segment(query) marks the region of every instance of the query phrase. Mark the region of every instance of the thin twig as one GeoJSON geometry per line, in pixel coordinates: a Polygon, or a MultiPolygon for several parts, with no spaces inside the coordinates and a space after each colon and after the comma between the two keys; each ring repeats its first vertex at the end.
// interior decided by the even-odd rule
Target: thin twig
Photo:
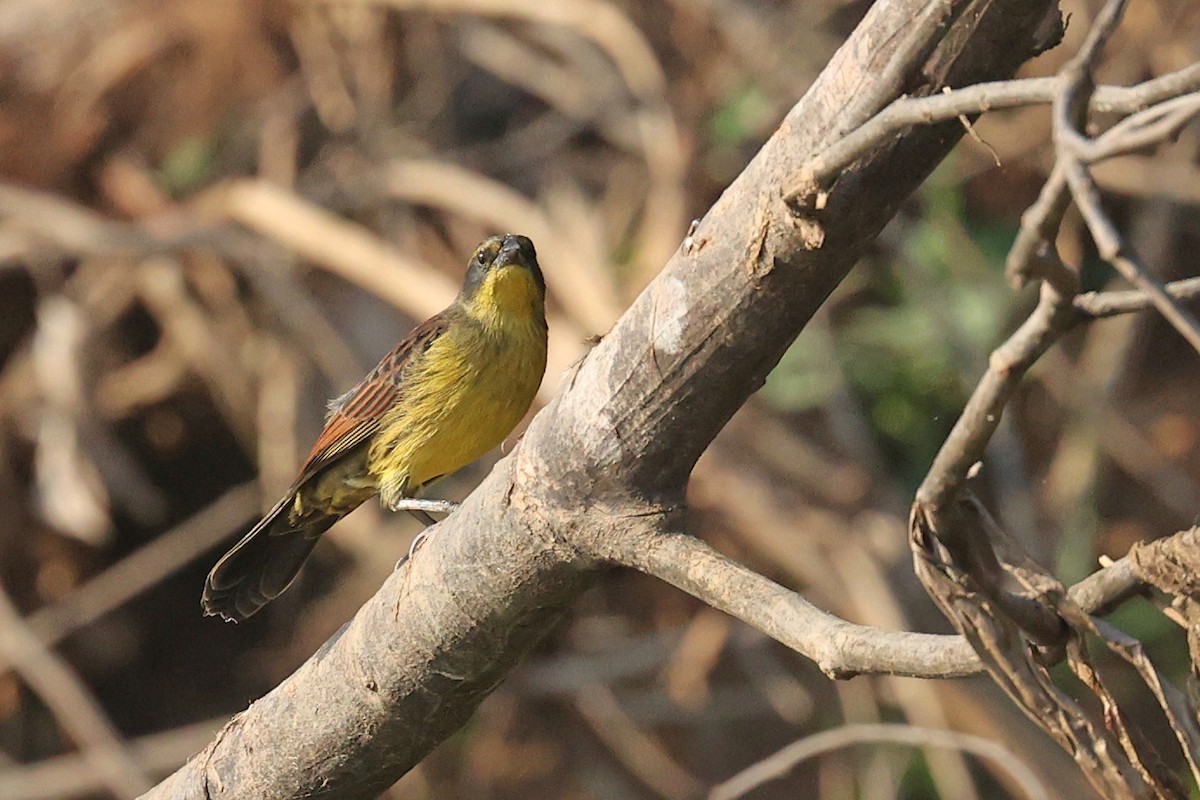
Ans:
{"type": "MultiPolygon", "coordinates": [[[[1119,23],[1127,0],[1111,0],[1104,6],[1079,51],[1063,68],[1063,88],[1053,103],[1054,138],[1059,160],[1056,171],[1061,170],[1102,257],[1116,268],[1124,277],[1146,293],[1158,310],[1196,350],[1200,353],[1200,321],[1177,302],[1165,289],[1162,282],[1152,275],[1141,265],[1102,208],[1099,193],[1083,162],[1095,155],[1096,143],[1076,128],[1082,124],[1079,108],[1086,106],[1093,91],[1092,70],[1102,48],[1119,23]]],[[[1162,104],[1170,106],[1162,115],[1146,117],[1148,128],[1165,137],[1173,134],[1181,117],[1186,120],[1200,110],[1191,95],[1162,104]]],[[[1147,143],[1133,124],[1127,129],[1119,128],[1106,147],[1118,153],[1122,138],[1132,138],[1139,148],[1147,143]]]]}
{"type": "MultiPolygon", "coordinates": [[[[1142,290],[1091,292],[1078,295],[1072,301],[1075,309],[1093,319],[1104,318],[1132,312],[1145,310],[1153,306],[1154,302],[1150,294],[1142,290]]],[[[1163,288],[1176,301],[1189,302],[1200,299],[1200,276],[1167,283],[1163,288]]]]}
{"type": "MultiPolygon", "coordinates": [[[[1128,280],[1140,288],[1160,312],[1196,350],[1200,353],[1200,321],[1177,302],[1166,290],[1162,282],[1148,272],[1131,253],[1123,238],[1103,210],[1098,191],[1083,162],[1093,143],[1076,130],[1071,107],[1080,102],[1090,83],[1090,69],[1104,38],[1100,33],[1111,33],[1119,18],[1124,2],[1110,2],[1105,8],[1101,18],[1081,50],[1063,70],[1069,79],[1054,105],[1054,129],[1059,158],[1055,171],[1061,170],[1102,257],[1111,264],[1128,280]]],[[[1157,126],[1164,137],[1175,129],[1171,126],[1157,126]]],[[[1191,105],[1183,105],[1183,109],[1189,113],[1196,113],[1191,105]]]]}
{"type": "Polygon", "coordinates": [[[1082,161],[1089,164],[1133,152],[1168,141],[1176,137],[1181,129],[1200,113],[1200,92],[1193,92],[1158,104],[1121,120],[1097,138],[1077,145],[1075,155],[1082,161]]]}
{"type": "Polygon", "coordinates": [[[1037,200],[1022,215],[1020,228],[1006,258],[1005,275],[1011,285],[1018,289],[1030,278],[1038,278],[1049,282],[1061,296],[1070,297],[1078,291],[1079,281],[1078,275],[1063,263],[1055,246],[1057,235],[1070,201],[1070,195],[1064,170],[1057,163],[1040,190],[1037,200]]]}
{"type": "MultiPolygon", "coordinates": [[[[955,0],[931,0],[904,33],[903,39],[891,54],[887,63],[869,86],[870,98],[862,111],[876,113],[904,89],[915,65],[920,64],[926,60],[945,30],[946,23],[954,11],[955,0]]],[[[845,119],[847,125],[856,128],[868,121],[865,117],[845,119]]]]}
{"type": "Polygon", "coordinates": [[[1065,64],[1060,73],[1061,86],[1052,103],[1052,116],[1054,139],[1061,160],[1063,148],[1071,151],[1073,147],[1086,146],[1086,137],[1076,128],[1082,128],[1086,122],[1088,105],[1095,90],[1092,74],[1094,65],[1104,44],[1114,32],[1122,17],[1127,0],[1111,0],[1105,4],[1077,53],[1065,64]]]}
{"type": "Polygon", "coordinates": [[[1130,556],[1125,556],[1097,571],[1070,588],[1068,592],[1068,599],[1091,615],[1103,615],[1118,604],[1129,598],[1145,591],[1146,587],[1135,573],[1130,556]]]}
{"type": "MultiPolygon", "coordinates": [[[[904,97],[897,99],[869,120],[828,148],[809,163],[807,173],[793,192],[798,194],[813,183],[824,185],[852,163],[871,151],[888,138],[916,125],[931,125],[960,117],[979,115],[990,111],[1052,103],[1062,83],[1058,77],[1007,80],[974,85],[926,97],[904,97]]],[[[1102,86],[1096,89],[1089,104],[1090,110],[1102,113],[1134,113],[1150,105],[1200,88],[1200,63],[1131,87],[1102,86]]]]}
{"type": "Polygon", "coordinates": [[[1200,353],[1200,320],[1180,304],[1166,289],[1163,282],[1146,270],[1135,256],[1102,208],[1098,191],[1081,163],[1066,161],[1065,168],[1072,193],[1094,239],[1101,256],[1144,293],[1167,321],[1200,353]]]}
{"type": "Polygon", "coordinates": [[[763,784],[784,777],[800,762],[831,751],[858,744],[885,743],[959,750],[993,762],[1005,772],[1030,800],[1050,800],[1052,795],[1035,773],[1004,746],[990,739],[954,731],[923,728],[901,724],[875,723],[848,725],[815,734],[789,745],[714,787],[708,796],[708,800],[737,800],[763,784]]]}

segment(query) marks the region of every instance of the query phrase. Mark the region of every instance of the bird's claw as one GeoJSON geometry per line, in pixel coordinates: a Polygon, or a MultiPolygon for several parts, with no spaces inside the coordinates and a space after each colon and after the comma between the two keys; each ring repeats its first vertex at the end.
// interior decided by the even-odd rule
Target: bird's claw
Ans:
{"type": "Polygon", "coordinates": [[[393,511],[405,510],[423,522],[427,527],[419,533],[414,538],[406,555],[397,562],[394,569],[399,570],[406,561],[410,560],[420,546],[428,536],[428,528],[437,522],[429,516],[429,512],[445,514],[449,514],[458,509],[460,504],[452,501],[414,498],[401,498],[388,507],[393,511]]]}
{"type": "Polygon", "coordinates": [[[428,537],[428,528],[420,532],[414,537],[406,554],[399,559],[395,565],[394,570],[399,570],[405,563],[411,559],[419,547],[428,537]]]}

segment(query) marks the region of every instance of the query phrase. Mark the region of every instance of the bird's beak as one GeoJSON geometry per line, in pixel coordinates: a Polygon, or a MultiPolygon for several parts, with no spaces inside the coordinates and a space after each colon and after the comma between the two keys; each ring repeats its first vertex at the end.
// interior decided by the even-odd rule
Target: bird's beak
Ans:
{"type": "Polygon", "coordinates": [[[505,237],[500,249],[493,263],[493,268],[515,266],[528,268],[532,266],[534,258],[531,246],[527,244],[528,240],[523,240],[519,237],[510,235],[505,237]]]}

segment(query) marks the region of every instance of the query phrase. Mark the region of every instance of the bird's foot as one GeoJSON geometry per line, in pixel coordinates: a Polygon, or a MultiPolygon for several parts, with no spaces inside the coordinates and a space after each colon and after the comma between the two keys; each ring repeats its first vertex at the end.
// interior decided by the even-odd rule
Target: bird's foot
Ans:
{"type": "Polygon", "coordinates": [[[428,513],[449,514],[458,509],[461,504],[451,501],[432,499],[402,497],[396,500],[388,506],[391,511],[423,512],[428,513]]]}
{"type": "Polygon", "coordinates": [[[428,536],[428,527],[436,523],[428,512],[448,514],[459,508],[460,504],[455,502],[442,500],[413,498],[401,498],[388,507],[393,511],[405,510],[427,525],[426,529],[421,531],[413,540],[407,554],[396,563],[394,569],[398,570],[406,561],[410,560],[420,546],[428,536]]]}
{"type": "Polygon", "coordinates": [[[417,550],[429,536],[428,528],[418,533],[411,542],[408,552],[397,561],[393,570],[399,570],[405,563],[411,559],[417,550]]]}

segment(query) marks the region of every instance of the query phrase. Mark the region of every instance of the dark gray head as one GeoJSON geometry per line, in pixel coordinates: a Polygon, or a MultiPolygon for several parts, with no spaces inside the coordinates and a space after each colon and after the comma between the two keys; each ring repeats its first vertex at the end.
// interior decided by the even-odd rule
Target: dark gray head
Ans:
{"type": "Polygon", "coordinates": [[[533,280],[544,296],[545,284],[533,243],[528,237],[515,234],[504,234],[491,237],[483,241],[476,249],[469,263],[463,289],[463,297],[472,297],[484,283],[490,274],[506,267],[523,267],[531,273],[533,280]]]}
{"type": "Polygon", "coordinates": [[[471,258],[459,302],[472,316],[493,321],[528,319],[544,319],[545,284],[533,244],[528,237],[512,234],[491,237],[480,244],[471,258]]]}

